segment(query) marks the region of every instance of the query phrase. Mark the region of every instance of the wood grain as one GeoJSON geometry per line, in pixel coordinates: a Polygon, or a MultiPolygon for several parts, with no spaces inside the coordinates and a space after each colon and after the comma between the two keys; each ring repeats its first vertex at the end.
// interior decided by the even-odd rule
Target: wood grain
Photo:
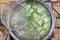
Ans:
{"type": "Polygon", "coordinates": [[[54,34],[59,34],[59,29],[54,29],[54,34]]]}
{"type": "MultiPolygon", "coordinates": [[[[53,7],[60,15],[60,2],[55,2],[57,3],[53,3],[53,7]]],[[[56,25],[58,25],[59,27],[60,23],[60,19],[57,19],[56,21],[56,25]]],[[[53,13],[55,16],[59,16],[58,15],[53,9],[53,13]]]]}
{"type": "Polygon", "coordinates": [[[18,1],[16,0],[0,0],[0,3],[9,3],[11,1],[18,1]]]}
{"type": "Polygon", "coordinates": [[[59,40],[58,35],[60,34],[54,34],[54,40],[59,40]]]}
{"type": "Polygon", "coordinates": [[[57,19],[57,23],[55,24],[60,25],[60,19],[57,19]]]}
{"type": "MultiPolygon", "coordinates": [[[[53,3],[53,7],[60,15],[60,2],[55,2],[57,3],[53,3]]],[[[54,10],[53,13],[56,15],[54,16],[58,16],[56,12],[54,10]]]]}

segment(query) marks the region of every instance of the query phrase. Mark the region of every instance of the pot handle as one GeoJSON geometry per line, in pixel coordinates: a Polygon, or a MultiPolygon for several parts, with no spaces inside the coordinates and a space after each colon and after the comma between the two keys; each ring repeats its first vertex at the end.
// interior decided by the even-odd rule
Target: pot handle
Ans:
{"type": "Polygon", "coordinates": [[[2,26],[3,25],[1,21],[1,11],[0,13],[0,26],[2,26]]]}

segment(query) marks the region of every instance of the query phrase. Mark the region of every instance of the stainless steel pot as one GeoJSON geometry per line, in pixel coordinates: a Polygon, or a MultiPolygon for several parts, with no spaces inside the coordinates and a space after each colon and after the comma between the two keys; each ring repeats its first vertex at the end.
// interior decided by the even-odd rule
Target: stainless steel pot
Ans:
{"type": "MultiPolygon", "coordinates": [[[[11,8],[12,10],[9,11],[9,12],[7,12],[8,14],[6,18],[8,19],[6,21],[8,21],[5,25],[8,26],[9,31],[12,36],[15,40],[22,40],[17,37],[17,36],[15,36],[15,34],[12,32],[11,27],[10,27],[9,18],[11,18],[11,16],[10,17],[11,13],[13,13],[14,10],[16,10],[16,12],[20,6],[18,6],[22,4],[22,2],[24,2],[24,1],[20,1],[20,3],[18,1],[14,7],[11,8]],[[20,4],[18,5],[18,4],[20,4]],[[21,3],[21,4],[20,3],[21,3]],[[13,9],[12,8],[13,8],[13,9]],[[17,10],[16,10],[17,9],[17,10]]],[[[50,32],[48,34],[43,40],[47,40],[47,38],[49,38],[51,35],[55,27],[55,22],[56,22],[55,16],[53,15],[52,10],[46,3],[38,0],[35,0],[46,7],[50,13],[51,16],[51,21],[53,22],[51,24],[52,27],[51,28],[50,32]]],[[[26,9],[24,9],[27,14],[27,12],[26,9]]],[[[3,14],[3,11],[2,11],[3,14]]],[[[4,21],[3,24],[4,24],[4,21]]],[[[23,7],[23,6],[22,6],[23,7]]],[[[2,19],[2,18],[1,18],[2,19]]]]}

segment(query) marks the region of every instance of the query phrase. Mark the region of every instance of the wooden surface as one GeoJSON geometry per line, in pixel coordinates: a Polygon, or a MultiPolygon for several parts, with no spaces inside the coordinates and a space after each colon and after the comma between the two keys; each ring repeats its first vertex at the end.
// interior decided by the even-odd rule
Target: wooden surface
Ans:
{"type": "Polygon", "coordinates": [[[11,1],[17,1],[15,0],[0,0],[0,3],[9,3],[11,1]]]}
{"type": "MultiPolygon", "coordinates": [[[[55,28],[54,31],[54,40],[60,40],[60,29],[55,28]]],[[[53,5],[54,9],[60,14],[60,2],[55,2],[53,5]]],[[[60,27],[60,19],[57,19],[56,24],[56,25],[60,27]]],[[[54,11],[53,12],[55,16],[57,16],[59,15],[54,11]]]]}
{"type": "MultiPolygon", "coordinates": [[[[54,40],[60,40],[60,29],[54,29],[54,40]]],[[[0,12],[4,6],[11,1],[17,1],[15,0],[0,0],[0,12]]],[[[54,3],[53,6],[60,14],[60,3],[54,3]]],[[[56,25],[60,25],[60,19],[57,19],[56,24],[56,25]]],[[[55,16],[58,16],[56,12],[54,10],[53,12],[55,16]]]]}
{"type": "Polygon", "coordinates": [[[57,23],[55,24],[60,25],[60,19],[57,19],[57,23]]]}
{"type": "Polygon", "coordinates": [[[16,0],[0,0],[0,11],[1,11],[3,7],[7,4],[12,1],[18,1],[16,0]]]}
{"type": "MultiPolygon", "coordinates": [[[[53,4],[54,9],[60,14],[60,2],[57,2],[53,4]]],[[[60,19],[57,19],[56,24],[56,25],[60,25],[60,19]]],[[[53,12],[55,16],[57,16],[59,15],[54,11],[53,12]]]]}
{"type": "MultiPolygon", "coordinates": [[[[0,26],[0,31],[4,33],[7,31],[8,30],[4,27],[6,26],[0,26]]],[[[9,32],[7,32],[7,40],[10,40],[9,36],[9,32]]],[[[4,35],[5,35],[6,34],[4,34],[4,35]]]]}

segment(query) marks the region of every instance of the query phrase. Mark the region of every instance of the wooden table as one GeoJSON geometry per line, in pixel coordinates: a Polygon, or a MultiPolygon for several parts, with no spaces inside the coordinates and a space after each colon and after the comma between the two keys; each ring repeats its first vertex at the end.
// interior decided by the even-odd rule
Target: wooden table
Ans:
{"type": "MultiPolygon", "coordinates": [[[[54,30],[54,40],[60,40],[60,19],[58,17],[56,23],[56,28],[54,30]]],[[[58,12],[60,14],[60,2],[54,2],[53,5],[54,8],[57,12],[53,11],[53,12],[56,17],[59,16],[57,13],[58,12]]]]}
{"type": "MultiPolygon", "coordinates": [[[[54,40],[60,40],[60,29],[56,28],[55,30],[54,28],[54,40]]],[[[5,5],[11,1],[17,1],[15,0],[0,0],[0,12],[1,10],[5,5]]],[[[54,3],[53,4],[54,9],[58,11],[60,14],[60,3],[58,2],[54,3]]],[[[57,19],[56,24],[58,26],[60,26],[60,19],[57,19]]],[[[53,12],[55,16],[57,16],[59,15],[54,11],[53,12]]]]}

